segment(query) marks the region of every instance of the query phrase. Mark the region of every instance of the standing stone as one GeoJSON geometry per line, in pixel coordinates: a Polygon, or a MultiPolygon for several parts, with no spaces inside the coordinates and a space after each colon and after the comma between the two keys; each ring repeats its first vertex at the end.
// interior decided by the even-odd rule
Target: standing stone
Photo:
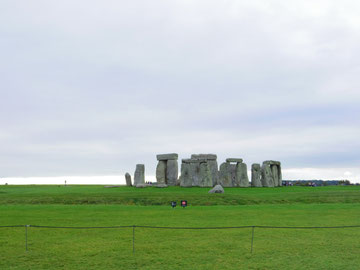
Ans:
{"type": "Polygon", "coordinates": [[[166,171],[167,163],[168,162],[160,160],[162,161],[159,161],[156,170],[156,175],[157,183],[160,184],[165,184],[166,182],[166,171]]]}
{"type": "Polygon", "coordinates": [[[224,187],[233,187],[235,182],[235,172],[236,168],[234,164],[230,164],[229,162],[225,162],[220,165],[219,178],[220,185],[224,187]]]}
{"type": "Polygon", "coordinates": [[[262,187],[261,178],[261,169],[260,164],[252,164],[251,177],[251,186],[254,187],[262,187]]]}
{"type": "Polygon", "coordinates": [[[265,187],[274,187],[274,182],[271,169],[269,164],[265,162],[264,162],[262,166],[262,171],[261,169],[262,176],[261,180],[262,182],[262,186],[265,187]]]}
{"type": "Polygon", "coordinates": [[[145,184],[145,165],[143,164],[138,164],[137,163],[136,168],[134,175],[134,186],[142,185],[145,184]]]}
{"type": "Polygon", "coordinates": [[[178,178],[178,164],[177,160],[167,160],[166,169],[166,184],[170,186],[175,186],[178,178]]]}
{"type": "Polygon", "coordinates": [[[248,187],[249,185],[249,181],[247,171],[247,165],[244,163],[237,163],[236,166],[236,182],[237,182],[239,187],[248,187]]]}
{"type": "Polygon", "coordinates": [[[276,186],[274,187],[279,186],[279,179],[278,170],[278,166],[276,165],[271,165],[271,168],[274,181],[274,186],[276,186]]]}
{"type": "Polygon", "coordinates": [[[281,168],[281,164],[279,164],[278,169],[278,177],[279,181],[278,179],[279,183],[279,186],[282,186],[282,175],[281,168]]]}
{"type": "Polygon", "coordinates": [[[182,163],[181,166],[180,186],[183,187],[192,187],[192,178],[190,176],[190,164],[188,163],[182,163]]]}
{"type": "Polygon", "coordinates": [[[131,179],[131,175],[128,173],[126,173],[125,176],[126,182],[126,186],[130,186],[131,188],[132,184],[131,179]]]}
{"type": "Polygon", "coordinates": [[[211,187],[213,186],[213,182],[211,170],[208,163],[206,162],[202,162],[204,163],[200,163],[199,168],[199,186],[202,187],[211,187]]]}
{"type": "Polygon", "coordinates": [[[211,172],[212,178],[212,186],[214,186],[218,184],[219,180],[218,164],[216,160],[209,160],[208,163],[211,172]]]}
{"type": "Polygon", "coordinates": [[[193,162],[189,163],[189,174],[192,181],[192,186],[199,186],[200,184],[200,180],[199,176],[200,172],[200,163],[198,162],[193,162]]]}

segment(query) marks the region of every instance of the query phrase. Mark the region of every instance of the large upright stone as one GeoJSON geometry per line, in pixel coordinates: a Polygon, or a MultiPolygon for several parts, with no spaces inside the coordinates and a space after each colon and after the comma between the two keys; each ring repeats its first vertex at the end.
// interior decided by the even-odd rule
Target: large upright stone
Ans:
{"type": "Polygon", "coordinates": [[[237,163],[236,166],[236,183],[237,183],[239,187],[248,187],[249,185],[249,181],[247,171],[247,165],[244,163],[237,163]]]}
{"type": "Polygon", "coordinates": [[[125,174],[126,186],[130,186],[131,188],[132,184],[131,179],[131,175],[128,173],[125,174]]]}
{"type": "Polygon", "coordinates": [[[225,162],[220,165],[219,176],[219,181],[221,186],[226,187],[233,187],[235,183],[235,177],[236,165],[234,164],[230,164],[229,162],[225,162]]]}
{"type": "Polygon", "coordinates": [[[192,179],[190,175],[190,163],[182,163],[181,166],[181,175],[179,179],[180,179],[180,186],[183,187],[192,187],[192,179]]]}
{"type": "Polygon", "coordinates": [[[209,169],[210,169],[212,177],[212,186],[214,186],[218,184],[219,182],[219,177],[218,164],[216,160],[208,160],[209,169]]]}
{"type": "Polygon", "coordinates": [[[141,184],[145,184],[145,165],[143,164],[138,164],[137,163],[136,168],[134,175],[134,186],[141,185],[141,184]]]}
{"type": "Polygon", "coordinates": [[[166,176],[167,162],[165,161],[160,160],[158,163],[156,170],[156,175],[157,183],[160,184],[166,184],[166,176]]]}
{"type": "Polygon", "coordinates": [[[170,186],[175,186],[178,178],[178,164],[177,160],[167,160],[166,169],[166,184],[170,186]]]}
{"type": "Polygon", "coordinates": [[[260,164],[255,164],[257,163],[253,164],[252,163],[251,174],[251,186],[254,187],[262,187],[261,178],[261,169],[260,164]]]}
{"type": "Polygon", "coordinates": [[[199,164],[199,181],[198,186],[203,187],[212,187],[213,185],[212,173],[208,163],[204,162],[199,164]]]}
{"type": "Polygon", "coordinates": [[[277,165],[273,165],[269,167],[271,167],[271,168],[274,181],[274,186],[279,186],[279,180],[278,167],[277,165]]]}
{"type": "Polygon", "coordinates": [[[272,174],[272,171],[269,163],[264,162],[262,166],[261,172],[262,176],[261,179],[263,188],[264,187],[274,187],[274,182],[272,174]]]}

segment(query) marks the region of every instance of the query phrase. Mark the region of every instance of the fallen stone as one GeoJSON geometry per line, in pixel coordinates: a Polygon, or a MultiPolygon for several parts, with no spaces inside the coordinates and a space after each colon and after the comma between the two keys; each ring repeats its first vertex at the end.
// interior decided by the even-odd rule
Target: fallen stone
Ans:
{"type": "Polygon", "coordinates": [[[231,162],[242,163],[243,161],[243,159],[237,158],[228,158],[227,157],[226,162],[231,162]]]}
{"type": "Polygon", "coordinates": [[[131,175],[128,173],[125,174],[126,185],[131,187],[132,186],[131,175]]]}
{"type": "Polygon", "coordinates": [[[165,183],[170,186],[175,186],[178,178],[178,164],[177,160],[168,160],[166,166],[166,181],[165,183]]]}
{"type": "Polygon", "coordinates": [[[253,164],[252,163],[251,174],[251,186],[254,187],[262,187],[261,178],[261,168],[260,164],[255,164],[257,163],[253,164]]]}
{"type": "Polygon", "coordinates": [[[136,186],[140,184],[144,184],[145,182],[145,165],[143,164],[138,164],[137,163],[136,168],[134,175],[134,185],[136,186]]]}
{"type": "Polygon", "coordinates": [[[178,160],[178,154],[174,153],[170,153],[168,154],[161,154],[157,155],[157,160],[160,161],[174,160],[178,160]]]}
{"type": "Polygon", "coordinates": [[[216,185],[215,187],[211,189],[208,193],[224,193],[224,190],[222,186],[220,185],[216,185]]]}

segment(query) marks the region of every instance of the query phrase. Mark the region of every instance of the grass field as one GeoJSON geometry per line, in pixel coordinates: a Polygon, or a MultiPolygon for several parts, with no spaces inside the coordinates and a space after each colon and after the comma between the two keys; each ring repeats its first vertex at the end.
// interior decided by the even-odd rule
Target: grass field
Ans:
{"type": "MultiPolygon", "coordinates": [[[[25,251],[25,228],[0,228],[0,269],[359,269],[360,261],[360,228],[340,229],[268,229],[256,228],[254,236],[254,251],[250,254],[251,242],[251,228],[219,230],[168,230],[141,228],[135,228],[135,254],[133,254],[132,228],[112,229],[47,229],[29,227],[28,232],[28,252],[25,251]]],[[[50,186],[1,186],[0,191],[0,225],[30,224],[35,225],[70,226],[106,226],[129,225],[180,226],[190,227],[260,225],[277,226],[327,226],[360,225],[360,187],[320,187],[316,188],[302,187],[263,189],[227,189],[225,194],[207,194],[208,189],[195,188],[137,189],[123,187],[110,189],[99,186],[70,186],[66,187],[50,186]],[[188,199],[190,206],[185,209],[172,209],[168,202],[172,200],[188,199]]]]}

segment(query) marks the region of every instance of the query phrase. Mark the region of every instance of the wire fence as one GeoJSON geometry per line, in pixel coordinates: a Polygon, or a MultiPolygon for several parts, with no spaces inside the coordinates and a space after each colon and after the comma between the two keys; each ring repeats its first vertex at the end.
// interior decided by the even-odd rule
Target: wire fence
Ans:
{"type": "Polygon", "coordinates": [[[101,227],[103,226],[87,227],[79,227],[61,226],[27,225],[9,225],[1,226],[0,224],[0,228],[19,228],[23,227],[25,230],[25,250],[28,251],[28,232],[29,228],[54,229],[75,229],[79,230],[98,229],[113,229],[132,228],[132,249],[133,255],[135,252],[135,228],[154,229],[177,230],[219,230],[238,229],[242,229],[251,228],[251,248],[250,253],[253,253],[254,242],[255,230],[256,228],[261,229],[302,229],[306,230],[317,229],[339,229],[360,228],[360,225],[336,226],[297,226],[293,227],[289,226],[272,226],[250,225],[244,226],[222,227],[174,227],[156,226],[136,225],[114,226],[109,226],[101,227]]]}

